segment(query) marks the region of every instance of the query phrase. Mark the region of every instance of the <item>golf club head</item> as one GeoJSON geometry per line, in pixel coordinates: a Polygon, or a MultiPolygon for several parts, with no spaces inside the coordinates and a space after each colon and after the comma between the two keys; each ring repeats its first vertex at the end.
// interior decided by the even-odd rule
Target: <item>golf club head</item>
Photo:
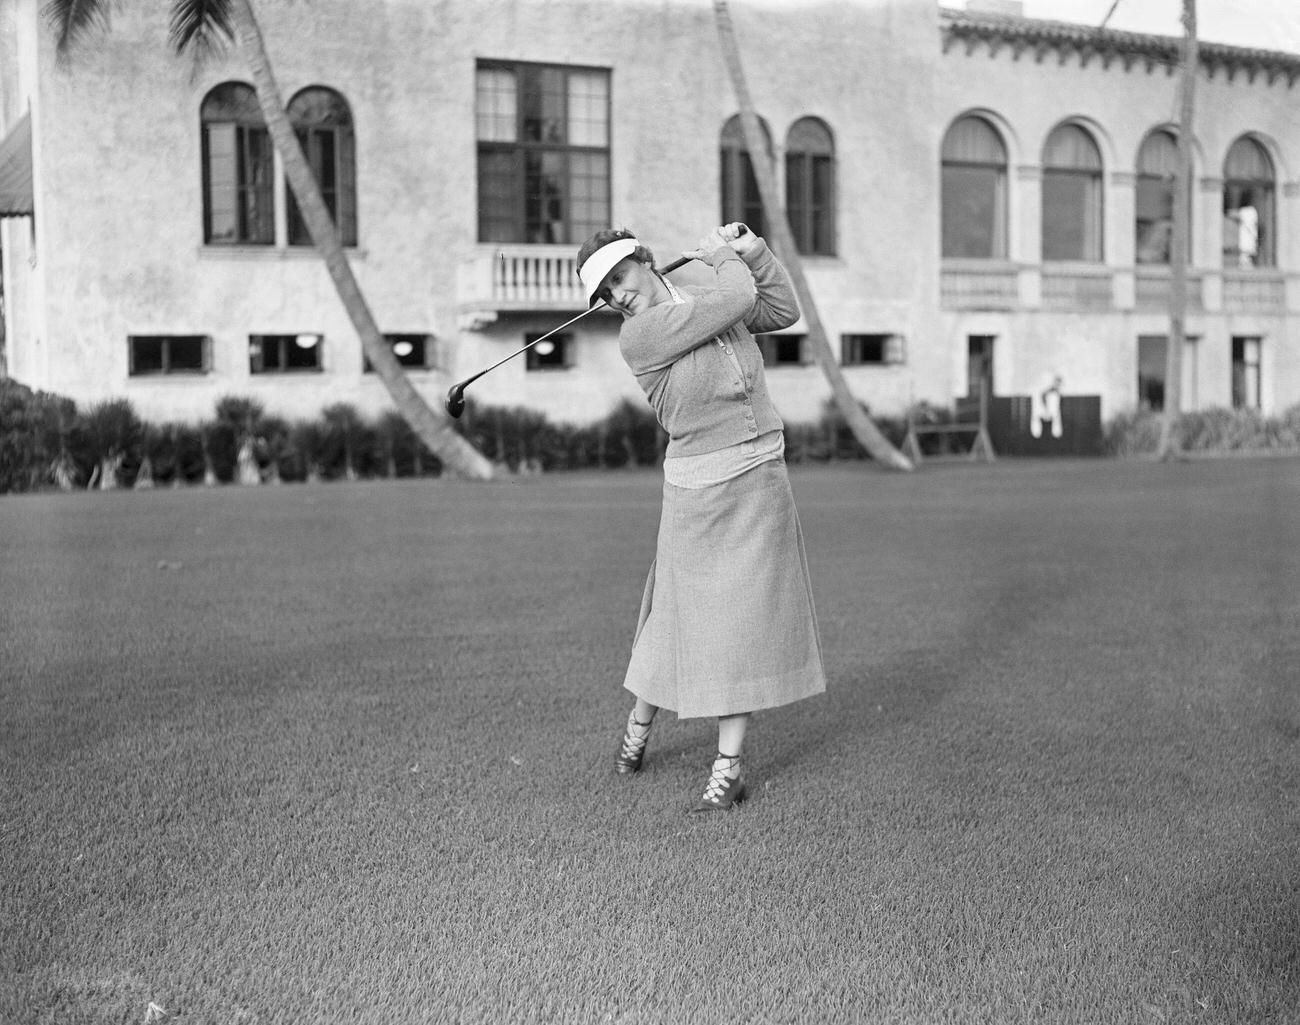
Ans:
{"type": "Polygon", "coordinates": [[[445,402],[445,409],[449,416],[454,419],[459,419],[464,410],[465,404],[462,385],[454,385],[449,389],[445,402]]]}

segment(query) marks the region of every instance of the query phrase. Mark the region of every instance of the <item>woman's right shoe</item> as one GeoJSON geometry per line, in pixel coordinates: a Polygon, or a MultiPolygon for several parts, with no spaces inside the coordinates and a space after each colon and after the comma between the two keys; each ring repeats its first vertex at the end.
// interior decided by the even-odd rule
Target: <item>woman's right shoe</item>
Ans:
{"type": "Polygon", "coordinates": [[[729,811],[744,800],[746,793],[746,787],[739,773],[739,756],[727,756],[719,753],[703,794],[691,812],[729,811]],[[732,770],[737,771],[735,776],[728,775],[732,770]]]}
{"type": "Polygon", "coordinates": [[[641,769],[646,745],[653,720],[643,723],[635,719],[634,715],[630,715],[615,762],[615,773],[626,775],[634,774],[641,769]]]}

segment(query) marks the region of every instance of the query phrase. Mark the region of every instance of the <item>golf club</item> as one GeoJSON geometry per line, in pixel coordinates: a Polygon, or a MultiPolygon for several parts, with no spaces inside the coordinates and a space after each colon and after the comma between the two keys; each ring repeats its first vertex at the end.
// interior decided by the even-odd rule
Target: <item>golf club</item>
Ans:
{"type": "MultiPolygon", "coordinates": [[[[446,412],[454,419],[459,419],[465,407],[464,390],[474,381],[593,312],[604,307],[606,303],[602,300],[559,326],[533,340],[523,347],[463,381],[453,385],[448,391],[445,402],[446,412]]],[[[663,268],[659,273],[667,274],[690,262],[690,258],[682,257],[663,268]]],[[[746,234],[747,230],[742,227],[740,234],[746,234]]]]}

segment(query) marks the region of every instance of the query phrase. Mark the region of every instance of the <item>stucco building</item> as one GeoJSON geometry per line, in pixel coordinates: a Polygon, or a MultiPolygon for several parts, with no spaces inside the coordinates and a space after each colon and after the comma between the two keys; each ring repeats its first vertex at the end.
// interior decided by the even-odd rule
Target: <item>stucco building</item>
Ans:
{"type": "MultiPolygon", "coordinates": [[[[1177,40],[938,7],[930,0],[732,1],[732,17],[819,314],[852,388],[876,412],[896,414],[920,399],[946,406],[987,379],[995,394],[1026,394],[1058,375],[1067,393],[1098,395],[1104,417],[1161,400],[1177,106],[1177,40]]],[[[256,2],[280,88],[377,320],[418,387],[436,406],[449,386],[581,311],[573,254],[594,228],[628,225],[666,262],[721,220],[744,219],[762,230],[709,0],[318,0],[312,3],[256,2]]],[[[166,11],[129,4],[60,64],[37,0],[0,0],[0,241],[3,247],[7,375],[83,402],[125,395],[149,419],[204,419],[222,395],[254,396],[279,415],[301,416],[342,400],[372,415],[388,403],[299,220],[237,47],[199,65],[168,50],[166,11]]],[[[1242,405],[1272,412],[1300,402],[1300,56],[1203,44],[1198,78],[1185,408],[1242,405]]],[[[551,348],[508,363],[473,387],[480,402],[530,406],[562,421],[587,422],[639,391],[618,356],[615,318],[599,312],[576,322],[551,348]]],[[[815,420],[829,392],[799,326],[765,341],[771,391],[787,421],[815,420]]]]}

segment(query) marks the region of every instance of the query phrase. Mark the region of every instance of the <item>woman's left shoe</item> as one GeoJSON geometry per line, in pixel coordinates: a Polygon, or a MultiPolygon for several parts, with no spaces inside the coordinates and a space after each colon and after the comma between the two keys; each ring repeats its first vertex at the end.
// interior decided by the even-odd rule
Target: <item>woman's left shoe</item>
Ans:
{"type": "Polygon", "coordinates": [[[746,797],[746,787],[739,773],[739,756],[727,756],[719,753],[714,762],[712,771],[702,796],[691,812],[730,811],[746,797]],[[735,769],[735,776],[730,774],[735,769]]]}
{"type": "Polygon", "coordinates": [[[615,770],[618,774],[625,775],[635,774],[640,770],[653,719],[649,723],[636,720],[634,711],[629,717],[615,762],[615,770]]]}

